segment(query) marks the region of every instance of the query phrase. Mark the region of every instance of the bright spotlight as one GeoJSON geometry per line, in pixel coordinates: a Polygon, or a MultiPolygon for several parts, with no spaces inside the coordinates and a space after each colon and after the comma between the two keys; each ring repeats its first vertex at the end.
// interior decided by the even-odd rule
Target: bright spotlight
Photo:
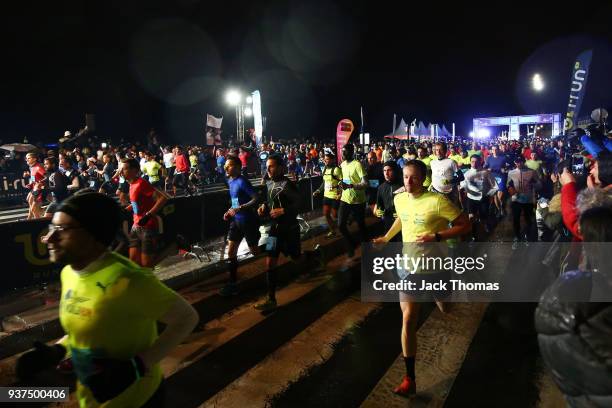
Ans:
{"type": "Polygon", "coordinates": [[[470,131],[469,134],[469,136],[473,138],[475,136],[475,132],[474,131],[470,131]]]}
{"type": "Polygon", "coordinates": [[[478,129],[477,137],[482,138],[486,138],[490,137],[490,131],[487,129],[482,128],[484,129],[478,129]]]}
{"type": "Polygon", "coordinates": [[[532,86],[535,91],[539,92],[543,90],[544,88],[544,83],[540,74],[537,73],[533,75],[532,82],[532,86]]]}
{"type": "Polygon", "coordinates": [[[246,103],[248,104],[252,104],[253,100],[254,99],[250,96],[247,96],[246,99],[246,103]]]}
{"type": "Polygon", "coordinates": [[[249,107],[248,107],[244,109],[244,112],[245,116],[249,117],[252,116],[253,113],[251,108],[249,107]]]}
{"type": "Polygon", "coordinates": [[[226,100],[229,105],[235,106],[239,104],[241,99],[241,96],[239,92],[235,90],[231,90],[226,93],[226,100]]]}

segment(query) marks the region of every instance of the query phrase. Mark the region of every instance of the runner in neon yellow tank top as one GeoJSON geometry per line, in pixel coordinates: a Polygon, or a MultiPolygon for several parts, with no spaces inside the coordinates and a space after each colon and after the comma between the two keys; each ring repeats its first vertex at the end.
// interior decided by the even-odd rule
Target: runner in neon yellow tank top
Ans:
{"type": "Polygon", "coordinates": [[[77,194],[62,203],[54,215],[48,233],[43,240],[48,245],[51,262],[66,264],[61,274],[60,322],[66,334],[57,344],[50,346],[35,342],[35,349],[22,355],[17,363],[16,373],[25,382],[39,371],[59,364],[73,369],[77,378],[77,396],[81,407],[139,407],[148,402],[152,404],[162,399],[162,374],[159,362],[191,332],[198,320],[197,313],[184,299],[163,284],[147,269],[142,268],[120,255],[106,250],[118,231],[120,216],[116,203],[110,198],[98,193],[77,194]],[[166,324],[164,332],[158,337],[157,321],[166,324]]]}

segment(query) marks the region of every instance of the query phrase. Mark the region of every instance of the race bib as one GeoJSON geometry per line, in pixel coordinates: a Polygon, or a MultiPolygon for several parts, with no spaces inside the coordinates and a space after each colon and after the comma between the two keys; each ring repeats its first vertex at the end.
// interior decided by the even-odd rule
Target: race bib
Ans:
{"type": "Polygon", "coordinates": [[[332,183],[330,182],[325,182],[325,187],[324,185],[325,191],[333,191],[335,189],[332,183]]]}
{"type": "Polygon", "coordinates": [[[375,179],[376,180],[369,180],[369,186],[372,188],[378,188],[379,186],[379,180],[375,179]]]}
{"type": "Polygon", "coordinates": [[[234,209],[239,207],[240,206],[238,198],[231,198],[231,205],[233,209],[234,207],[234,209]]]}
{"type": "Polygon", "coordinates": [[[277,242],[277,237],[270,236],[267,238],[266,245],[266,250],[269,251],[274,251],[276,250],[277,242]]]}

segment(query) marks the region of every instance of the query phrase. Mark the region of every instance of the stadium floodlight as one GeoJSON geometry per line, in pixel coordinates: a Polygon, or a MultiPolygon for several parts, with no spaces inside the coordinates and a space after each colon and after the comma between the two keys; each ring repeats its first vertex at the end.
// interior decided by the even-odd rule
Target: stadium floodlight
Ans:
{"type": "Polygon", "coordinates": [[[242,98],[239,92],[235,90],[231,90],[226,93],[226,100],[229,105],[234,106],[235,106],[239,105],[242,98]]]}
{"type": "Polygon", "coordinates": [[[244,110],[244,115],[248,117],[252,116],[253,112],[251,108],[250,107],[246,107],[244,110]]]}
{"type": "Polygon", "coordinates": [[[536,73],[532,78],[532,86],[535,91],[538,92],[542,91],[544,88],[544,83],[540,74],[536,73]]]}
{"type": "Polygon", "coordinates": [[[252,104],[253,102],[253,98],[251,96],[247,96],[246,99],[246,103],[248,104],[252,104]]]}

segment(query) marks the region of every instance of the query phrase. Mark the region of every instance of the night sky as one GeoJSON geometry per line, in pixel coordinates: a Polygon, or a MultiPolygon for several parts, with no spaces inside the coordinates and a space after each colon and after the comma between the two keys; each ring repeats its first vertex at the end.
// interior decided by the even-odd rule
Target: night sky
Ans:
{"type": "Polygon", "coordinates": [[[594,54],[582,116],[597,106],[612,107],[612,5],[580,6],[575,10],[557,4],[552,7],[519,6],[511,1],[473,9],[429,1],[418,8],[410,3],[404,6],[382,1],[290,2],[218,2],[191,0],[155,1],[83,4],[78,8],[42,8],[3,13],[0,40],[3,46],[0,120],[2,141],[56,141],[67,128],[73,131],[84,125],[84,112],[97,113],[98,134],[105,137],[141,138],[154,126],[169,143],[202,143],[205,113],[225,117],[224,133],[235,133],[234,110],[225,104],[224,93],[229,88],[261,91],[264,115],[268,118],[267,134],[277,138],[332,138],[338,121],[346,116],[359,125],[359,107],[363,105],[367,131],[378,137],[391,132],[393,112],[409,121],[456,123],[459,134],[470,130],[472,117],[566,111],[573,60],[580,51],[592,47],[594,54]],[[540,95],[530,89],[530,77],[538,71],[547,86],[540,95]]]}

